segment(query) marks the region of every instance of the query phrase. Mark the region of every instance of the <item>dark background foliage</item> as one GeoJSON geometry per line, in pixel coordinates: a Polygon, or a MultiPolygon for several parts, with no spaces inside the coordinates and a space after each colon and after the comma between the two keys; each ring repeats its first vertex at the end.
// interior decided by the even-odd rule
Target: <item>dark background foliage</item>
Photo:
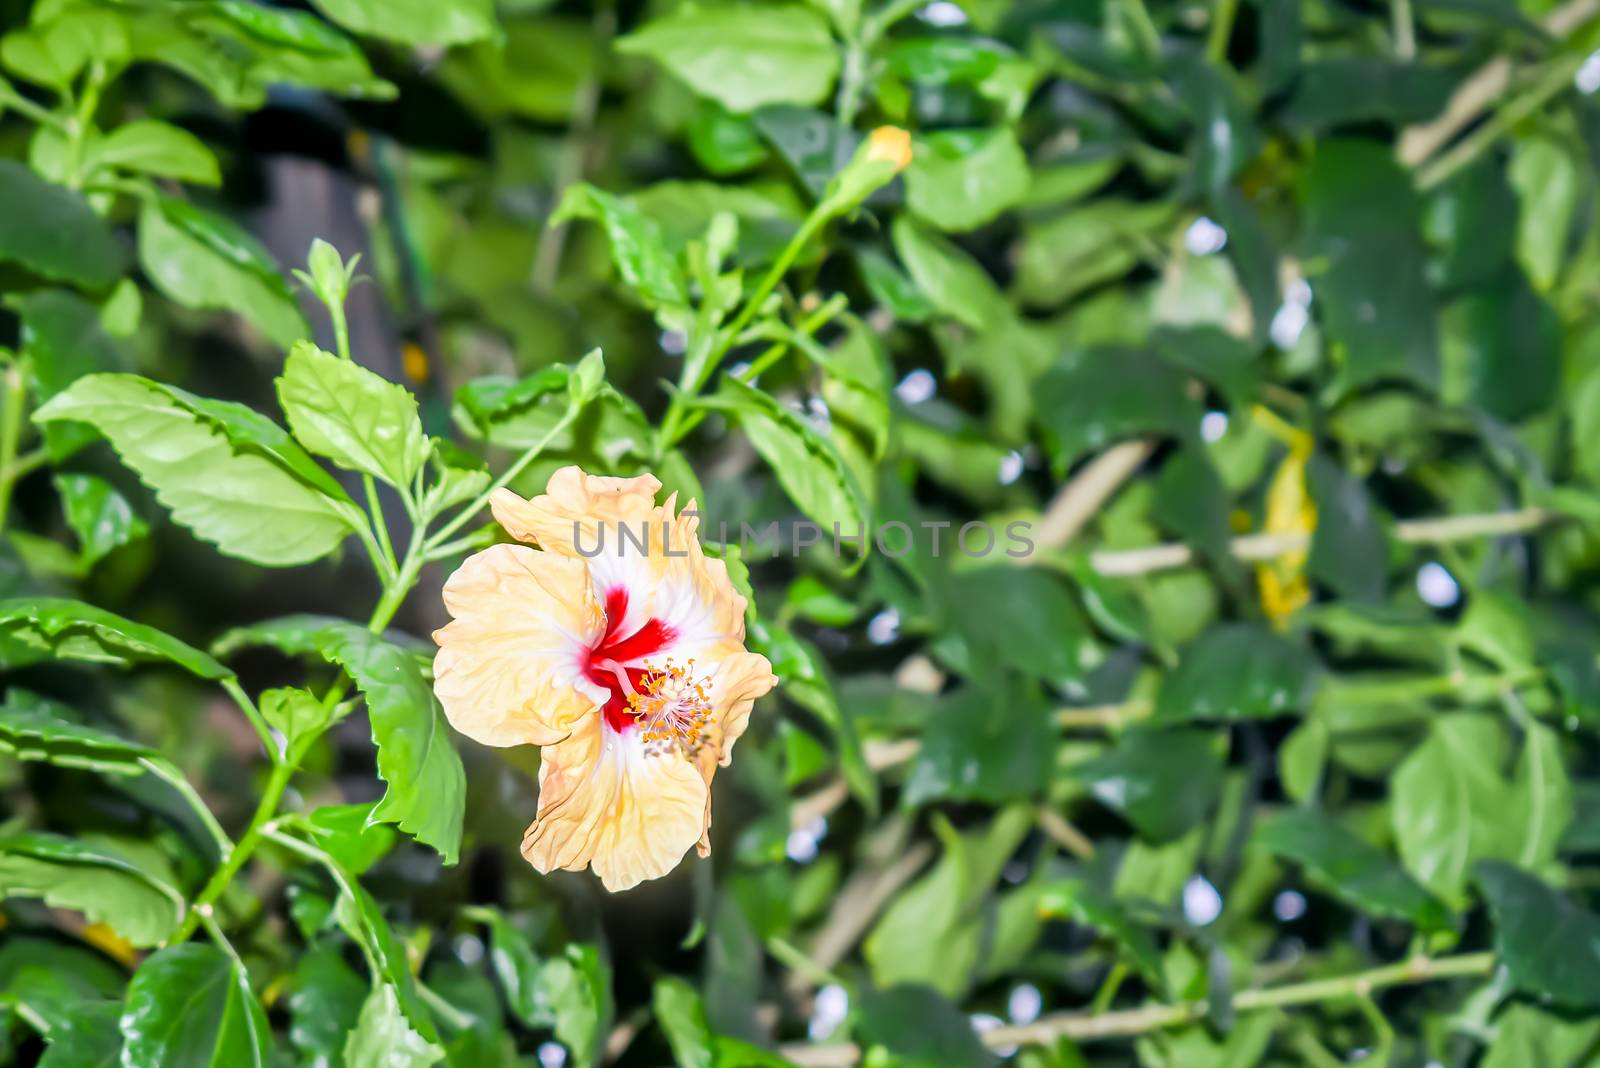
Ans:
{"type": "Polygon", "coordinates": [[[0,720],[0,1061],[23,1064],[677,1065],[1216,1066],[1372,1064],[1507,1067],[1600,1065],[1600,924],[1594,899],[1600,447],[1599,5],[1592,0],[985,0],[583,4],[546,0],[0,0],[0,666],[6,669],[0,720]],[[445,733],[424,673],[443,577],[493,532],[463,519],[421,553],[405,549],[504,471],[526,495],[570,462],[600,474],[651,472],[701,506],[707,533],[812,522],[828,533],[802,553],[721,550],[753,596],[749,637],[782,677],[717,788],[713,857],[614,897],[586,873],[537,876],[516,852],[536,805],[536,752],[490,750],[445,733]],[[285,351],[305,337],[406,389],[306,349],[357,408],[434,457],[310,421],[322,409],[285,351]],[[914,158],[892,182],[856,154],[874,127],[911,130],[914,158]],[[907,524],[917,541],[833,551],[832,524],[907,524]]]}

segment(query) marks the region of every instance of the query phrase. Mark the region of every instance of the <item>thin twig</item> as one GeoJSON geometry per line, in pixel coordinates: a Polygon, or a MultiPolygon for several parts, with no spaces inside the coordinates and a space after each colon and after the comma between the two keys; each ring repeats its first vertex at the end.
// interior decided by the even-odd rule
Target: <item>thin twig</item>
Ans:
{"type": "Polygon", "coordinates": [[[1075,537],[1122,485],[1148,458],[1155,448],[1155,439],[1136,439],[1117,444],[1094,458],[1081,469],[1076,476],[1061,489],[1050,503],[1035,532],[1035,542],[1039,547],[1047,549],[1059,548],[1075,537]]]}
{"type": "MultiPolygon", "coordinates": [[[[1277,987],[1243,991],[1233,998],[1233,1008],[1238,1013],[1366,997],[1381,989],[1442,979],[1488,975],[1496,963],[1492,952],[1437,958],[1419,957],[1353,974],[1277,987]]],[[[997,1026],[978,1035],[989,1048],[1051,1044],[1065,1038],[1080,1043],[1103,1039],[1133,1036],[1172,1028],[1203,1019],[1208,1003],[1196,1001],[1173,1004],[1152,1004],[1122,1011],[1100,1013],[1068,1012],[1047,1015],[1029,1024],[997,1026]]],[[[848,1068],[860,1060],[862,1051],[854,1042],[820,1046],[796,1044],[779,1048],[782,1056],[805,1068],[848,1068]]]]}
{"type": "MultiPolygon", "coordinates": [[[[1512,64],[1507,56],[1499,56],[1487,63],[1460,85],[1438,117],[1430,122],[1407,127],[1399,141],[1397,158],[1408,167],[1416,167],[1427,161],[1504,96],[1511,84],[1512,64]]],[[[1562,39],[1600,12],[1600,0],[1572,0],[1551,12],[1542,22],[1543,27],[1553,38],[1562,39]]]]}
{"type": "MultiPolygon", "coordinates": [[[[1559,513],[1535,507],[1509,511],[1397,522],[1393,531],[1396,540],[1408,544],[1442,544],[1478,538],[1526,533],[1547,525],[1559,518],[1559,513]]],[[[1095,552],[1090,555],[1090,564],[1098,574],[1109,577],[1125,577],[1187,566],[1194,562],[1195,554],[1189,546],[1179,543],[1168,543],[1139,549],[1095,552]]],[[[1254,534],[1233,539],[1230,545],[1233,555],[1241,561],[1259,561],[1308,550],[1311,539],[1308,534],[1254,534]]]]}
{"type": "MultiPolygon", "coordinates": [[[[864,934],[881,910],[926,864],[934,854],[934,845],[925,841],[911,846],[898,858],[880,870],[859,873],[844,886],[824,927],[811,942],[807,956],[821,970],[830,971],[846,956],[864,934]]],[[[810,985],[807,977],[798,972],[790,971],[791,994],[810,985]]]]}

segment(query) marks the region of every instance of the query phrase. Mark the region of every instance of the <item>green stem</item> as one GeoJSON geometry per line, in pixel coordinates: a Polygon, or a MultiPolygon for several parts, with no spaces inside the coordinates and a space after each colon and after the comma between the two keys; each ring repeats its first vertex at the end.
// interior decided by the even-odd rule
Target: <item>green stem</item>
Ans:
{"type": "Polygon", "coordinates": [[[16,92],[0,87],[0,103],[37,123],[50,126],[65,132],[70,128],[70,121],[16,92]]]}
{"type": "Polygon", "coordinates": [[[102,61],[96,59],[89,66],[82,95],[72,118],[66,127],[67,141],[67,186],[76,189],[82,186],[83,179],[82,172],[85,136],[92,124],[95,112],[98,108],[105,77],[105,68],[102,61]]]}
{"type": "Polygon", "coordinates": [[[281,763],[282,757],[277,742],[257,707],[234,676],[222,680],[221,685],[245,715],[261,739],[264,747],[274,764],[281,763]]]}
{"type": "Polygon", "coordinates": [[[1106,1012],[1114,1000],[1117,993],[1128,974],[1129,970],[1125,962],[1119,960],[1114,964],[1095,996],[1091,1004],[1091,1012],[1098,1014],[1106,1012]]]}
{"type": "Polygon", "coordinates": [[[774,958],[793,971],[803,976],[814,986],[834,985],[841,986],[845,985],[842,979],[814,960],[797,947],[780,937],[772,936],[767,941],[767,948],[774,958]]]}
{"type": "Polygon", "coordinates": [[[1139,48],[1148,57],[1153,59],[1159,56],[1161,46],[1159,33],[1145,5],[1144,0],[1120,0],[1120,6],[1130,28],[1136,37],[1139,48]]]}
{"type": "MultiPolygon", "coordinates": [[[[372,474],[363,473],[361,477],[369,515],[383,559],[387,563],[390,573],[394,573],[398,566],[390,535],[372,474]]],[[[334,332],[337,352],[340,359],[353,363],[353,357],[347,315],[342,302],[329,299],[326,303],[334,332]]]]}
{"type": "Polygon", "coordinates": [[[169,944],[178,944],[187,940],[225,892],[238,872],[253,853],[264,833],[264,828],[272,819],[295,768],[286,762],[273,765],[268,781],[245,833],[209,879],[191,906],[182,924],[169,940],[169,944]]]}
{"type": "Polygon", "coordinates": [[[21,437],[26,396],[24,390],[22,369],[17,363],[6,365],[4,373],[4,406],[0,413],[0,530],[3,530],[8,513],[13,486],[17,478],[16,459],[21,437]]]}
{"type": "Polygon", "coordinates": [[[1391,18],[1394,49],[1396,58],[1404,62],[1411,62],[1415,57],[1416,49],[1415,24],[1411,0],[1391,0],[1391,18]]]}
{"type": "Polygon", "coordinates": [[[450,520],[425,540],[422,546],[424,555],[437,549],[484,507],[495,492],[509,484],[535,459],[541,454],[544,448],[571,424],[581,410],[578,405],[569,404],[567,412],[543,437],[526,451],[477,497],[466,505],[450,520]]]}
{"type": "Polygon", "coordinates": [[[1238,0],[1214,0],[1214,9],[1212,14],[1207,38],[1206,55],[1211,64],[1225,64],[1238,7],[1238,0]]]}
{"type": "Polygon", "coordinates": [[[176,767],[163,758],[143,757],[138,761],[143,768],[169,784],[183,797],[217,845],[219,860],[227,858],[235,849],[235,845],[215,817],[210,808],[187,779],[176,767]]]}
{"type": "Polygon", "coordinates": [[[1475,161],[1522,120],[1536,112],[1556,96],[1570,88],[1574,75],[1584,59],[1581,55],[1554,60],[1544,74],[1525,92],[1509,101],[1489,119],[1452,148],[1421,168],[1417,176],[1417,186],[1425,192],[1435,188],[1475,161]]]}

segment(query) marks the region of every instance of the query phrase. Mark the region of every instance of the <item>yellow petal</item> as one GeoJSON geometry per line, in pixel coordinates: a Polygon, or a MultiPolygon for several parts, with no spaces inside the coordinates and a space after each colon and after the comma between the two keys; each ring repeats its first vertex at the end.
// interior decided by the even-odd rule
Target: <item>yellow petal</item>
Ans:
{"type": "Polygon", "coordinates": [[[638,730],[617,733],[596,716],[587,718],[569,739],[541,750],[539,811],[523,840],[522,854],[538,871],[592,867],[608,891],[619,891],[670,872],[702,834],[707,809],[707,784],[692,763],[677,751],[648,755],[638,730]]]}
{"type": "Polygon", "coordinates": [[[590,476],[574,465],[557,470],[548,481],[546,493],[526,501],[507,489],[500,489],[491,498],[491,509],[495,519],[513,537],[568,556],[578,555],[576,545],[593,548],[597,543],[599,525],[626,523],[635,530],[641,520],[651,520],[661,483],[652,474],[628,478],[590,476]]]}
{"type": "Polygon", "coordinates": [[[733,744],[745,731],[755,700],[769,692],[778,682],[766,657],[741,650],[721,661],[712,680],[709,694],[712,710],[703,733],[705,744],[695,755],[695,762],[707,788],[703,822],[697,848],[701,857],[710,855],[711,799],[710,789],[717,767],[730,764],[733,744]]]}
{"type": "Polygon", "coordinates": [[[435,691],[452,727],[481,743],[494,746],[555,743],[570,734],[580,719],[593,716],[594,708],[609,695],[583,675],[583,657],[604,631],[604,613],[593,597],[583,561],[518,545],[501,544],[469,557],[444,585],[444,602],[454,620],[433,635],[440,648],[434,660],[435,691]]]}

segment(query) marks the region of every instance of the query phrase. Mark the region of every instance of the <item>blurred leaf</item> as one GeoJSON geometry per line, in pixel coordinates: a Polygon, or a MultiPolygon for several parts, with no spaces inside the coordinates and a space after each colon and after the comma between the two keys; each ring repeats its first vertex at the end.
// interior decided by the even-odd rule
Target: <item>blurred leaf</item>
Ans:
{"type": "Polygon", "coordinates": [[[130,982],[120,1026],[124,1037],[123,1063],[193,1066],[197,1068],[266,1068],[271,1063],[272,1047],[269,1023],[240,963],[212,945],[193,943],[169,947],[144,960],[130,982]]]}
{"type": "Polygon", "coordinates": [[[901,985],[886,990],[866,989],[859,994],[859,1031],[864,1042],[885,1047],[894,1057],[893,1063],[900,1068],[990,1068],[996,1061],[979,1039],[966,1015],[932,988],[920,985],[901,985]]]}
{"type": "Polygon", "coordinates": [[[1363,483],[1323,453],[1313,455],[1307,471],[1309,489],[1316,508],[1316,521],[1307,568],[1309,575],[1347,600],[1375,602],[1383,598],[1387,569],[1387,539],[1374,501],[1363,483]]]}
{"type": "Polygon", "coordinates": [[[0,159],[0,202],[8,206],[0,220],[0,262],[13,263],[46,278],[97,290],[108,288],[121,274],[124,256],[111,231],[78,193],[48,183],[15,160],[0,159]]]}
{"type": "Polygon", "coordinates": [[[311,331],[270,254],[252,235],[228,218],[174,198],[160,197],[146,201],[139,214],[138,249],[140,264],[153,285],[168,298],[187,308],[223,310],[245,316],[277,346],[285,348],[311,331]]]}
{"type": "Polygon", "coordinates": [[[1459,714],[1434,719],[1426,742],[1408,757],[1392,780],[1391,813],[1400,853],[1412,875],[1449,904],[1460,904],[1473,863],[1487,859],[1505,859],[1536,869],[1550,862],[1572,813],[1572,796],[1554,732],[1537,725],[1530,731],[1511,783],[1501,773],[1506,747],[1499,723],[1482,716],[1459,714]]]}
{"type": "Polygon", "coordinates": [[[941,582],[938,593],[948,628],[938,644],[941,655],[957,652],[961,671],[982,676],[995,666],[1007,666],[1034,677],[1059,681],[1080,677],[1093,654],[1083,619],[1066,590],[1052,577],[1024,568],[1002,564],[977,567],[956,572],[941,582]]]}
{"type": "Polygon", "coordinates": [[[122,459],[155,491],[158,500],[172,511],[174,520],[226,553],[265,566],[289,566],[317,559],[334,550],[351,531],[347,496],[279,428],[244,407],[203,400],[137,376],[103,374],[86,376],[34,413],[37,422],[64,420],[89,423],[107,437],[122,459]]]}
{"type": "Polygon", "coordinates": [[[1566,261],[1571,228],[1583,191],[1581,172],[1571,151],[1555,139],[1543,137],[1517,139],[1507,176],[1519,199],[1516,247],[1517,256],[1536,292],[1547,293],[1554,287],[1566,261]]]}
{"type": "Polygon", "coordinates": [[[946,131],[926,135],[918,141],[911,164],[905,173],[907,205],[915,216],[938,229],[948,231],[967,231],[982,225],[1016,205],[1028,191],[1029,175],[1027,158],[1011,130],[1001,129],[946,131]]]}
{"type": "Polygon", "coordinates": [[[668,1039],[678,1068],[712,1068],[717,1063],[714,1049],[716,1038],[705,1015],[704,1006],[697,991],[684,980],[669,976],[657,980],[654,986],[652,1003],[655,1017],[668,1039]]]}
{"type": "Polygon", "coordinates": [[[1054,766],[1057,736],[1049,708],[1032,688],[1014,683],[1009,685],[967,686],[953,694],[941,696],[929,716],[922,735],[922,744],[906,777],[901,800],[906,807],[916,807],[935,799],[974,800],[995,804],[1025,798],[1046,788],[1054,766]]]}
{"type": "Polygon", "coordinates": [[[1096,285],[1127,274],[1165,242],[1163,233],[1176,214],[1173,204],[1161,202],[1144,203],[1104,198],[1079,204],[1047,220],[1026,225],[1017,272],[1017,292],[1026,305],[1038,308],[1054,307],[1096,285]]]}
{"type": "Polygon", "coordinates": [[[1334,140],[1321,143],[1304,179],[1306,250],[1324,267],[1310,280],[1329,336],[1343,345],[1345,382],[1352,388],[1385,379],[1406,379],[1426,388],[1436,388],[1440,378],[1437,312],[1424,272],[1424,252],[1416,223],[1421,210],[1409,176],[1399,168],[1387,146],[1372,141],[1334,140]]]}
{"type": "Polygon", "coordinates": [[[1371,56],[1326,58],[1303,65],[1281,116],[1285,124],[1303,131],[1319,131],[1351,123],[1381,121],[1398,125],[1423,122],[1441,113],[1458,79],[1447,69],[1371,56]]]}
{"type": "MultiPolygon", "coordinates": [[[[838,529],[842,536],[861,536],[868,518],[868,507],[859,486],[832,444],[802,417],[736,377],[726,375],[717,394],[697,403],[732,414],[796,506],[828,533],[838,529]]],[[[868,540],[863,536],[855,551],[864,556],[868,540]]]]}
{"type": "Polygon", "coordinates": [[[459,855],[466,775],[449,738],[449,729],[414,654],[355,624],[325,617],[297,616],[277,619],[230,632],[215,645],[222,656],[246,645],[267,645],[295,655],[317,655],[343,668],[365,697],[373,740],[377,748],[377,771],[389,787],[368,818],[376,822],[392,822],[441,854],[447,864],[455,864],[459,855]]]}
{"type": "Polygon", "coordinates": [[[57,474],[53,480],[67,520],[79,542],[81,560],[86,567],[90,567],[116,549],[147,537],[150,531],[148,523],[134,511],[125,497],[110,483],[94,475],[80,474],[57,474]]]}
{"type": "MultiPolygon", "coordinates": [[[[121,370],[125,363],[121,350],[100,325],[92,304],[75,294],[61,289],[40,289],[17,299],[15,305],[22,322],[23,353],[27,357],[35,398],[41,403],[59,394],[83,376],[96,372],[121,370]]],[[[61,423],[41,426],[45,446],[52,459],[62,460],[97,437],[89,426],[61,423]]]]}
{"type": "Polygon", "coordinates": [[[1524,1003],[1511,1002],[1495,1017],[1495,1030],[1481,1063],[1482,1068],[1522,1068],[1529,1065],[1579,1065],[1600,1036],[1600,1021],[1587,1018],[1574,1019],[1524,1003]]]}
{"type": "Polygon", "coordinates": [[[595,219],[604,227],[610,245],[612,261],[623,281],[652,309],[681,306],[687,303],[687,284],[682,268],[666,247],[656,222],[643,214],[632,202],[614,196],[587,184],[578,184],[567,189],[549,224],[555,225],[572,218],[595,219]]]}
{"type": "Polygon", "coordinates": [[[1170,729],[1134,728],[1122,733],[1105,753],[1068,770],[1071,779],[1087,786],[1099,801],[1123,815],[1145,838],[1158,842],[1174,840],[1207,819],[1220,794],[1222,783],[1222,757],[1216,736],[1210,731],[1187,728],[1170,729]]]}
{"type": "Polygon", "coordinates": [[[579,1065],[593,1065],[603,1050],[604,1040],[613,1013],[610,990],[610,970],[594,945],[573,943],[567,946],[563,956],[551,959],[542,966],[538,980],[538,996],[548,1009],[556,1037],[570,1050],[574,1062],[579,1065]]]}
{"type": "Polygon", "coordinates": [[[1165,720],[1267,718],[1288,714],[1308,707],[1319,669],[1314,654],[1302,644],[1258,624],[1222,623],[1182,650],[1179,666],[1163,680],[1157,703],[1156,717],[1165,720]]]}
{"type": "Polygon", "coordinates": [[[361,1010],[354,1029],[350,1032],[344,1050],[344,1064],[350,1068],[426,1068],[444,1059],[445,1050],[425,1039],[411,1028],[400,1008],[393,987],[387,984],[378,984],[371,990],[361,1010]]]}
{"type": "Polygon", "coordinates": [[[865,941],[864,952],[875,984],[884,987],[906,982],[923,983],[953,998],[962,994],[973,981],[983,954],[990,892],[1006,861],[1031,828],[1031,815],[1025,807],[1015,806],[1000,811],[990,823],[967,835],[959,834],[940,817],[934,823],[945,853],[931,871],[900,893],[882,914],[865,941]]]}
{"type": "Polygon", "coordinates": [[[1062,476],[1086,453],[1102,448],[1122,438],[1142,433],[1188,436],[1196,432],[1201,414],[1187,394],[1183,375],[1143,351],[1076,349],[1068,351],[1036,383],[1037,417],[1051,441],[1053,469],[1062,476]]]}
{"type": "Polygon", "coordinates": [[[1004,299],[992,280],[976,261],[956,245],[902,215],[893,223],[892,236],[895,250],[906,270],[922,294],[938,311],[975,330],[982,330],[998,324],[1008,313],[1004,299]]]}
{"type": "Polygon", "coordinates": [[[769,156],[768,151],[753,120],[747,116],[733,114],[714,101],[702,100],[690,121],[687,131],[688,143],[696,158],[707,171],[720,177],[741,173],[759,164],[769,156]]]}
{"type": "Polygon", "coordinates": [[[334,22],[355,33],[409,45],[449,46],[496,36],[500,33],[495,17],[492,0],[316,0],[315,6],[334,22]]]}
{"type": "Polygon", "coordinates": [[[1508,268],[1483,288],[1461,297],[1445,309],[1443,398],[1454,403],[1473,403],[1499,418],[1516,421],[1545,408],[1554,398],[1560,382],[1561,342],[1560,323],[1554,310],[1532,290],[1522,272],[1508,268]]]}
{"type": "Polygon", "coordinates": [[[370,474],[406,492],[427,458],[428,447],[418,415],[416,398],[404,386],[387,381],[373,372],[301,341],[292,346],[277,384],[278,396],[294,436],[311,452],[328,457],[338,466],[370,474]]]}
{"type": "Polygon", "coordinates": [[[1593,1009],[1600,1000],[1600,919],[1581,909],[1531,875],[1511,865],[1493,860],[1475,864],[1474,875],[1489,907],[1495,933],[1496,954],[1517,990],[1541,1000],[1573,1008],[1593,1009]]]}
{"type": "Polygon", "coordinates": [[[1154,991],[1166,991],[1163,961],[1154,934],[1136,922],[1119,902],[1108,898],[1083,880],[1045,884],[1038,902],[1039,912],[1052,917],[1064,917],[1075,923],[1091,927],[1112,941],[1154,991]]]}
{"type": "Polygon", "coordinates": [[[83,913],[93,923],[105,923],[134,946],[147,947],[163,943],[181,921],[186,910],[178,891],[116,853],[69,838],[41,832],[26,832],[0,837],[0,898],[39,897],[52,907],[72,909],[83,913]]]}
{"type": "Polygon", "coordinates": [[[344,1063],[343,1056],[347,1036],[355,1026],[370,989],[370,985],[345,963],[339,950],[330,942],[323,942],[302,953],[296,962],[287,999],[290,1022],[288,1033],[289,1043],[301,1054],[309,1068],[331,1068],[344,1063]]]}
{"type": "Polygon", "coordinates": [[[1357,909],[1378,916],[1406,920],[1424,931],[1449,930],[1453,920],[1443,906],[1416,882],[1389,856],[1321,811],[1297,808],[1277,816],[1254,833],[1255,842],[1276,855],[1302,865],[1312,882],[1357,909]]]}
{"type": "Polygon", "coordinates": [[[788,3],[760,7],[682,8],[650,22],[617,43],[620,53],[650,56],[700,95],[712,98],[734,113],[745,113],[769,104],[785,103],[807,105],[819,103],[829,91],[840,67],[840,56],[822,16],[805,7],[788,3]]]}
{"type": "Polygon", "coordinates": [[[126,123],[90,143],[83,166],[88,174],[103,169],[129,171],[204,185],[221,185],[221,175],[215,155],[201,140],[187,130],[158,120],[146,119],[126,123]]]}
{"type": "Polygon", "coordinates": [[[0,633],[10,645],[17,643],[55,658],[104,663],[125,667],[141,661],[169,661],[206,680],[232,678],[233,672],[207,654],[147,625],[139,624],[83,602],[64,598],[32,598],[0,601],[0,633]]]}
{"type": "Polygon", "coordinates": [[[140,760],[156,755],[153,750],[97,728],[62,718],[52,703],[13,686],[7,691],[5,703],[0,705],[0,751],[19,760],[39,760],[63,766],[87,768],[104,774],[137,775],[145,770],[140,760]]]}

